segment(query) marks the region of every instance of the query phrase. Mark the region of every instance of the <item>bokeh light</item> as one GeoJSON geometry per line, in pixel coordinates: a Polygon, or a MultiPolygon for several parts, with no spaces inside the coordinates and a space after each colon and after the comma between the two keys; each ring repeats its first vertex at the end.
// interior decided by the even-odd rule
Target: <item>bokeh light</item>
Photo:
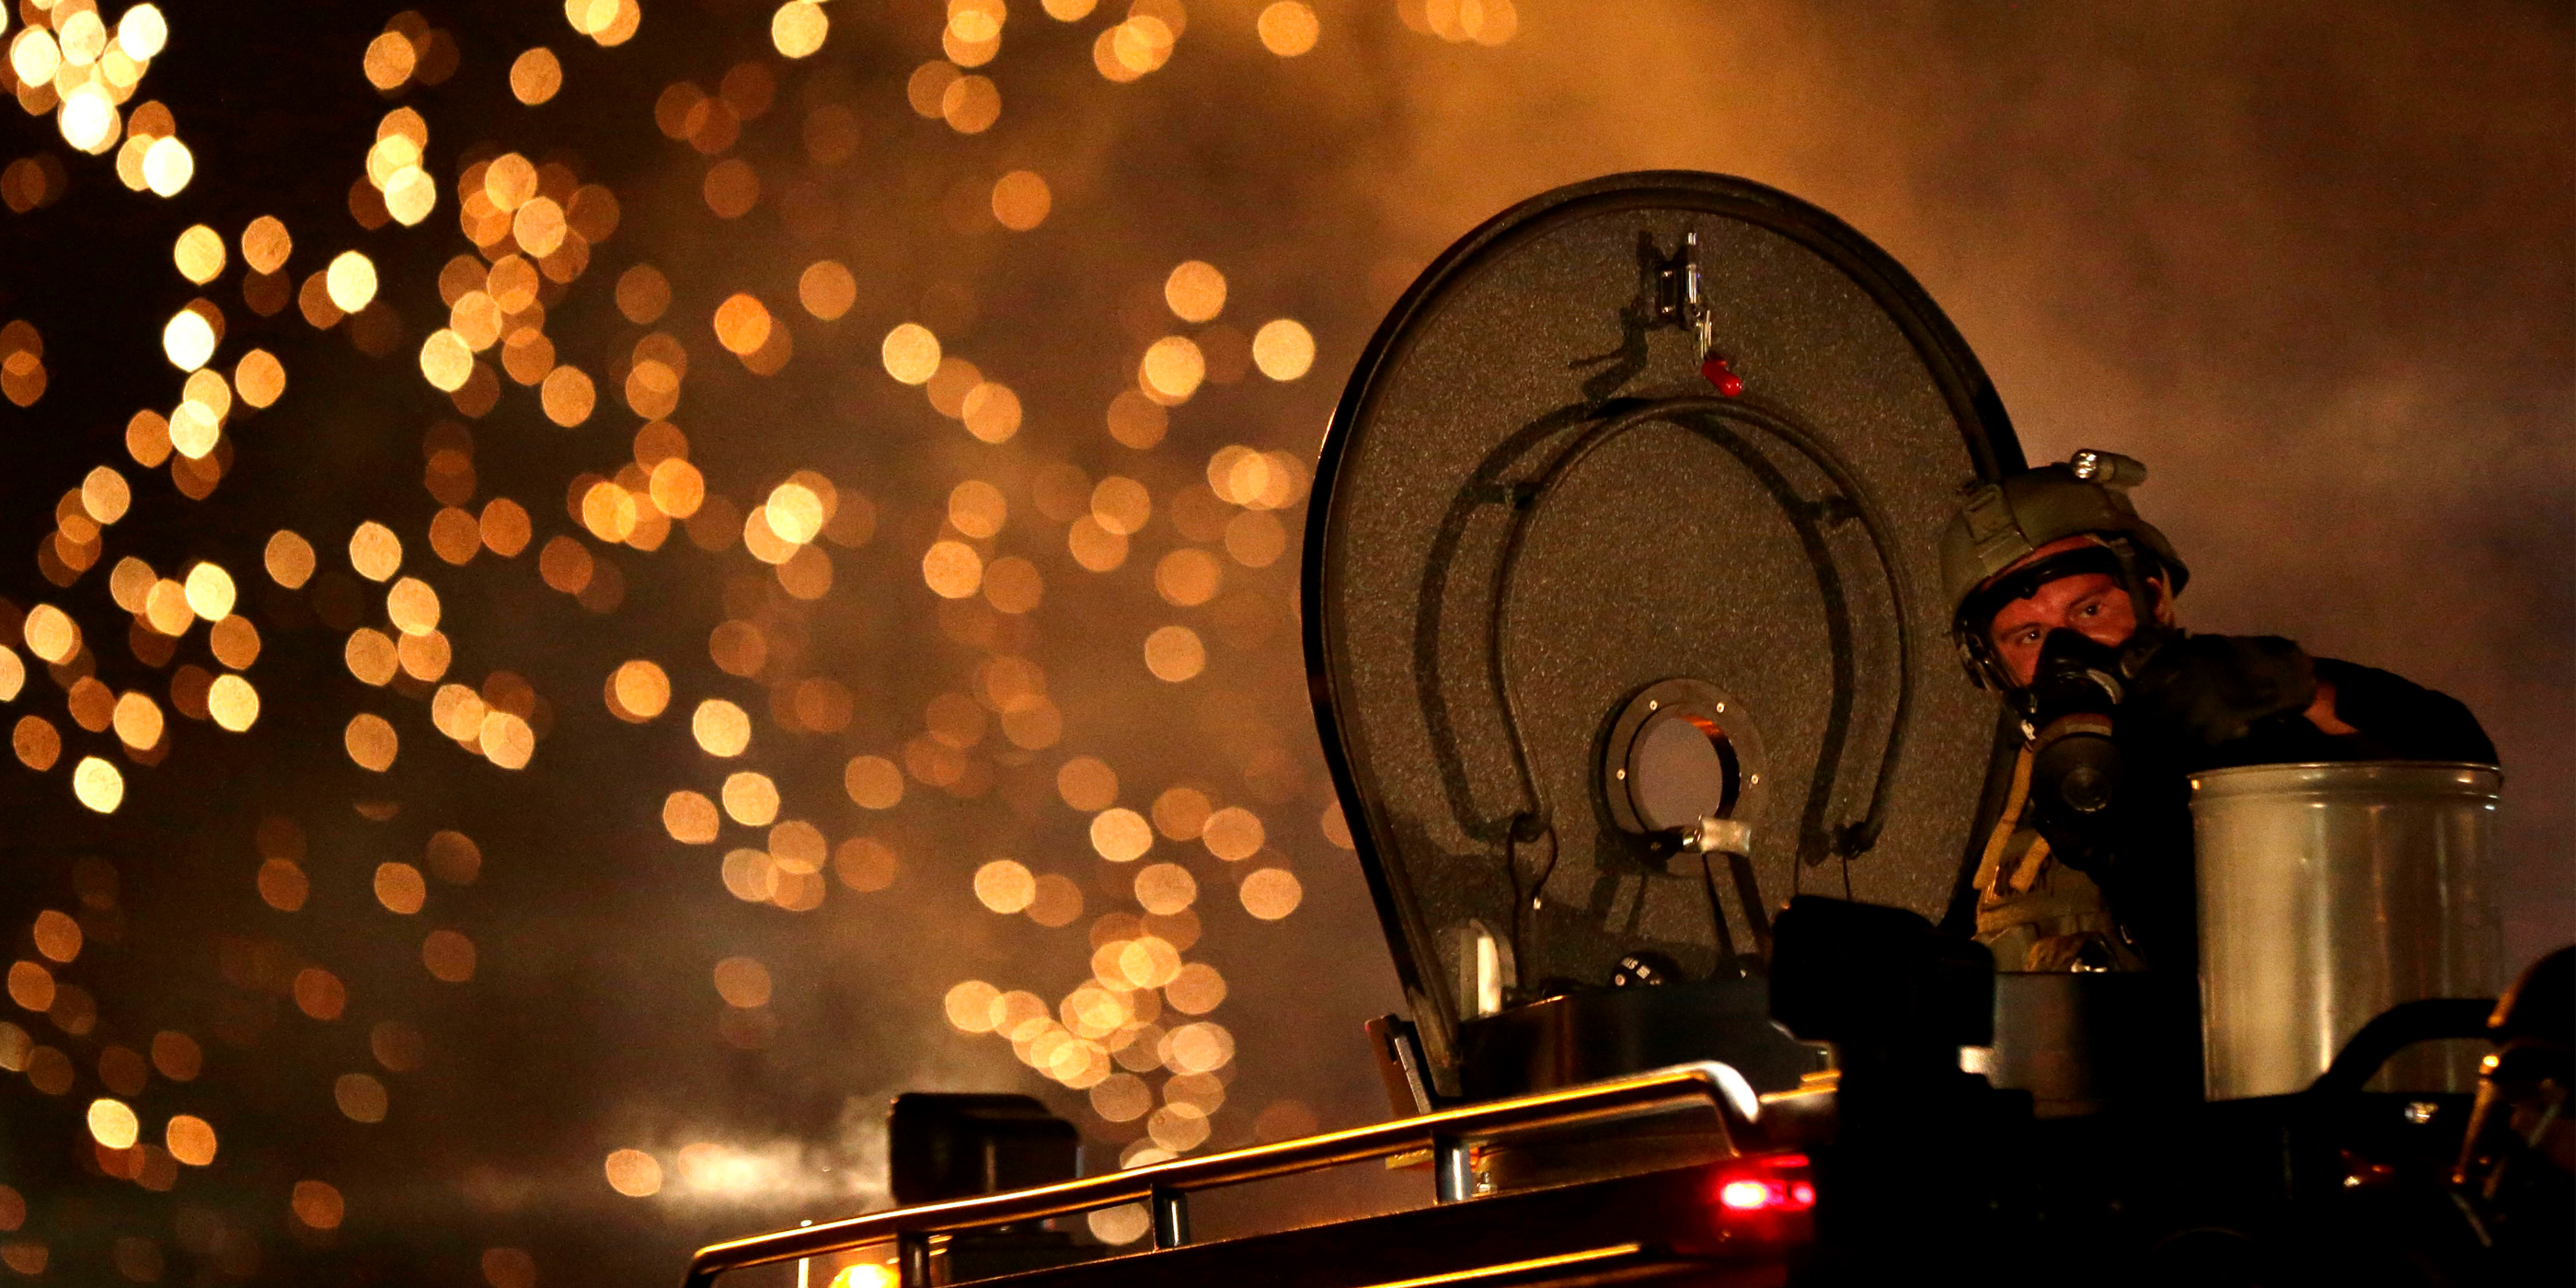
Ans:
{"type": "Polygon", "coordinates": [[[102,1098],[91,1102],[87,1115],[90,1134],[100,1146],[114,1151],[133,1147],[140,1134],[140,1122],[132,1108],[117,1099],[102,1098]]]}
{"type": "Polygon", "coordinates": [[[775,784],[768,776],[754,771],[742,771],[728,775],[722,784],[721,797],[726,815],[738,823],[748,826],[766,826],[775,820],[781,799],[775,784]]]}
{"type": "Polygon", "coordinates": [[[710,755],[721,757],[740,756],[751,742],[751,721],[742,708],[724,699],[708,699],[699,704],[692,717],[692,733],[700,748],[710,755]]]}
{"type": "Polygon", "coordinates": [[[1029,907],[1036,897],[1036,879],[1026,866],[1004,858],[980,865],[974,876],[973,886],[977,899],[989,910],[998,913],[1017,913],[1029,907]]]}
{"type": "Polygon", "coordinates": [[[789,0],[773,13],[771,23],[771,39],[778,52],[789,58],[807,58],[821,49],[828,35],[829,20],[822,6],[810,0],[789,0]]]}
{"type": "Polygon", "coordinates": [[[1277,0],[1262,9],[1256,18],[1256,31],[1265,49],[1281,57],[1293,57],[1312,51],[1319,37],[1320,25],[1312,8],[1299,0],[1277,0]]]}
{"type": "Polygon", "coordinates": [[[1265,867],[1248,873],[1238,891],[1245,912],[1266,922],[1280,920],[1292,914],[1303,900],[1302,883],[1288,870],[1265,867]]]}
{"type": "Polygon", "coordinates": [[[664,1180],[663,1170],[658,1160],[648,1153],[633,1148],[621,1148],[610,1152],[604,1160],[603,1169],[608,1184],[619,1194],[635,1198],[650,1197],[661,1190],[664,1180]]]}
{"type": "Polygon", "coordinates": [[[1254,335],[1252,349],[1254,362],[1265,376],[1276,381],[1290,381],[1304,376],[1311,367],[1315,356],[1314,341],[1307,328],[1295,320],[1282,318],[1264,323],[1254,335]]]}
{"type": "Polygon", "coordinates": [[[123,801],[125,790],[124,778],[114,765],[98,757],[84,757],[75,765],[72,775],[72,789],[80,803],[90,809],[102,814],[114,812],[123,801]]]}
{"type": "Polygon", "coordinates": [[[346,1215],[345,1199],[339,1190],[327,1182],[309,1179],[296,1181],[291,1190],[289,1209],[295,1220],[307,1228],[315,1230],[330,1230],[339,1227],[346,1215]]]}
{"type": "Polygon", "coordinates": [[[344,730],[344,741],[349,758],[362,768],[380,773],[390,769],[398,753],[399,737],[389,721],[373,713],[361,713],[352,718],[344,730]]]}
{"type": "Polygon", "coordinates": [[[1227,298],[1227,282],[1222,273],[1212,265],[1203,261],[1191,260],[1179,264],[1167,275],[1163,288],[1164,300],[1174,315],[1184,321],[1198,323],[1213,321],[1222,311],[1227,298]]]}
{"type": "Polygon", "coordinates": [[[1156,629],[1145,639],[1143,651],[1147,669],[1156,678],[1173,684],[1193,679],[1204,670],[1208,660],[1205,645],[1198,633],[1187,626],[1168,625],[1156,629]]]}
{"type": "Polygon", "coordinates": [[[1197,344],[1184,336],[1167,336],[1153,342],[1147,349],[1140,364],[1138,377],[1141,388],[1148,397],[1166,405],[1174,405],[1186,401],[1196,393],[1207,374],[1205,358],[1197,344]]]}
{"type": "Polygon", "coordinates": [[[354,530],[348,546],[351,567],[370,581],[382,582],[391,578],[401,565],[402,553],[400,538],[389,528],[379,522],[369,521],[361,524],[354,530]]]}
{"type": "Polygon", "coordinates": [[[550,50],[540,46],[523,51],[510,65],[509,80],[512,93],[523,104],[534,106],[550,102],[561,89],[563,77],[560,62],[550,50]]]}
{"type": "Polygon", "coordinates": [[[365,308],[374,300],[378,287],[378,279],[374,263],[363,253],[353,250],[342,252],[330,262],[326,275],[326,288],[330,303],[344,313],[356,313],[365,308]]]}
{"type": "Polygon", "coordinates": [[[923,384],[935,374],[941,358],[941,346],[935,334],[918,323],[906,322],[889,331],[881,345],[882,360],[888,374],[906,384],[923,384]]]}
{"type": "Polygon", "coordinates": [[[185,144],[175,137],[154,138],[141,157],[141,172],[150,191],[161,197],[173,197],[187,187],[194,174],[194,156],[185,144]]]}
{"type": "Polygon", "coordinates": [[[216,343],[214,330],[201,312],[191,309],[182,309],[172,317],[163,329],[162,344],[165,355],[172,364],[185,371],[192,371],[206,364],[212,356],[216,343]]]}
{"type": "Polygon", "coordinates": [[[1004,227],[1016,232],[1026,232],[1043,224],[1053,209],[1053,192],[1042,174],[1029,170],[1015,170],[1004,175],[995,182],[990,201],[992,215],[1004,227]]]}
{"type": "MultiPolygon", "coordinates": [[[[178,1162],[197,1167],[211,1166],[218,1151],[218,1138],[214,1128],[204,1119],[190,1114],[178,1114],[171,1117],[165,1127],[164,1146],[178,1162]]],[[[156,1057],[159,1053],[160,1044],[156,1042],[156,1057]]]]}
{"type": "Polygon", "coordinates": [[[1103,810],[1094,816],[1089,827],[1091,844],[1100,857],[1111,862],[1130,862],[1143,856],[1153,845],[1153,829],[1143,816],[1130,809],[1113,808],[1103,810]]]}

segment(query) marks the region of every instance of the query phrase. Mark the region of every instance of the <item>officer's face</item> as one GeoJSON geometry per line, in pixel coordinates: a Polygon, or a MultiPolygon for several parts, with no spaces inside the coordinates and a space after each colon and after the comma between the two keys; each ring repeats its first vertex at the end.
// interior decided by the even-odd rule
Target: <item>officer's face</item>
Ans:
{"type": "Polygon", "coordinates": [[[2117,578],[2101,573],[2082,573],[2043,583],[2030,598],[2010,602],[1998,611],[1989,630],[1996,655],[2019,686],[2031,683],[2044,639],[2053,628],[2074,629],[2097,643],[2115,648],[2127,642],[2139,626],[2130,600],[2117,578]]]}

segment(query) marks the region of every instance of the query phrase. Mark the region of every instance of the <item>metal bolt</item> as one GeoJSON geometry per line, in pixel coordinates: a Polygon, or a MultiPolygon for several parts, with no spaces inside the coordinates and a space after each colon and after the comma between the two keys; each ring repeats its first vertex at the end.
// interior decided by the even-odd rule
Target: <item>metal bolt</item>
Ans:
{"type": "Polygon", "coordinates": [[[1651,712],[1659,709],[1659,700],[1650,700],[1648,705],[1651,712]]]}
{"type": "Polygon", "coordinates": [[[1615,778],[1620,781],[1624,781],[1627,775],[1624,769],[1615,770],[1615,778]]]}
{"type": "Polygon", "coordinates": [[[1727,704],[1722,701],[1717,703],[1715,708],[1718,713],[1724,713],[1727,708],[1727,704]]]}
{"type": "Polygon", "coordinates": [[[1757,773],[1749,775],[1748,780],[1749,785],[1758,785],[1761,780],[1761,775],[1757,773]]]}

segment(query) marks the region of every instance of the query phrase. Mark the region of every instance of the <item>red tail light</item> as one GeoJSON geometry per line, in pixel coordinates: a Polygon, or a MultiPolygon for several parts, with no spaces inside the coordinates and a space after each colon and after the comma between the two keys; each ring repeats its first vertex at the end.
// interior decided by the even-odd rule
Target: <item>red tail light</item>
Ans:
{"type": "Polygon", "coordinates": [[[1720,1173],[1714,1197],[1718,1206],[1730,1214],[1801,1213],[1814,1208],[1815,1190],[1807,1174],[1809,1160],[1805,1155],[1785,1154],[1752,1157],[1720,1173]]]}
{"type": "Polygon", "coordinates": [[[1737,1157],[1704,1172],[1698,1197],[1705,1215],[1704,1246],[1681,1249],[1726,1257],[1771,1256],[1814,1239],[1816,1191],[1806,1154],[1778,1153],[1737,1157]]]}
{"type": "Polygon", "coordinates": [[[1737,1180],[1724,1183],[1720,1188],[1719,1199],[1721,1206],[1738,1211],[1757,1211],[1773,1205],[1783,1197],[1779,1184],[1753,1180],[1737,1180]]]}

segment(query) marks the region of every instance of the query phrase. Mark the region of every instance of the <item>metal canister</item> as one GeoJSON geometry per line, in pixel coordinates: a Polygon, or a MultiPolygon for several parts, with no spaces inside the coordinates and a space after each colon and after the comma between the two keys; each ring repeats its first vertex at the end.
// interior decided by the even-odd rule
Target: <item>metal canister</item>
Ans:
{"type": "MultiPolygon", "coordinates": [[[[2252,766],[2204,772],[2193,777],[2205,1089],[2211,1100],[2280,1094],[2304,1090],[2363,1025],[2393,1004],[2424,998],[2494,996],[2502,951],[2490,872],[2501,774],[2494,766],[2442,762],[2358,762],[2252,766]]],[[[2401,1090],[2468,1090],[2475,1080],[2475,1053],[2428,1047],[2401,1054],[2385,1075],[2401,1090]]]]}

